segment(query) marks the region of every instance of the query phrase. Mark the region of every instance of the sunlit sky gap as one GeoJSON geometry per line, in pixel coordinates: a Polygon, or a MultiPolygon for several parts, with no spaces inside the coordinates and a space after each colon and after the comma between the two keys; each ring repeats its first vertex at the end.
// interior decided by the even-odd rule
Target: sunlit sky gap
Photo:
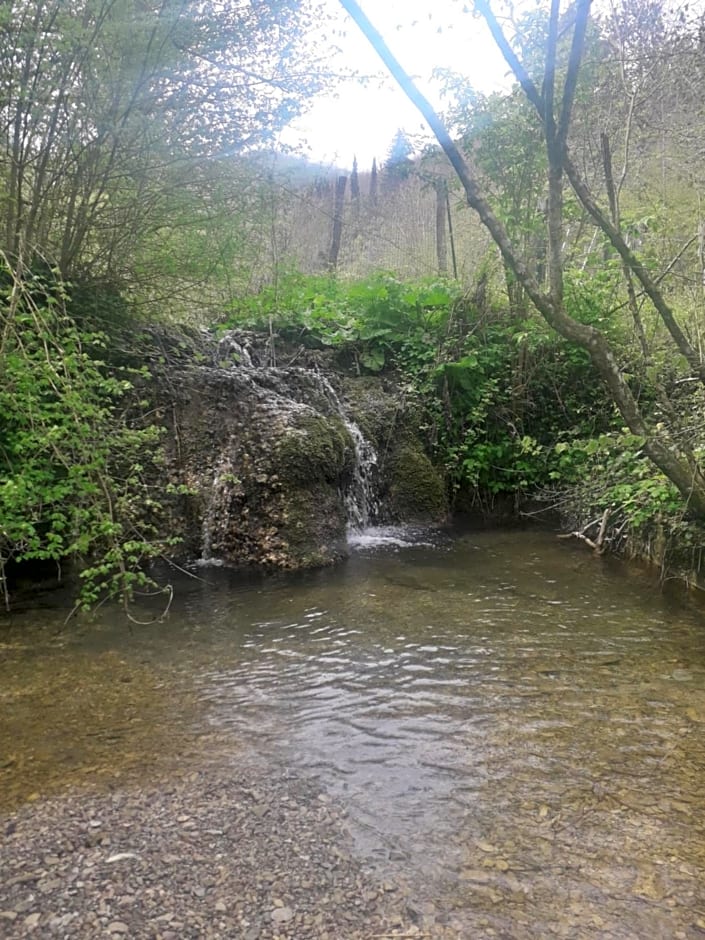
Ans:
{"type": "MultiPolygon", "coordinates": [[[[355,154],[361,170],[369,169],[373,158],[384,159],[396,130],[401,128],[414,137],[418,134],[430,140],[430,132],[416,109],[384,70],[379,58],[336,0],[321,0],[322,11],[335,17],[335,40],[342,51],[330,61],[334,68],[347,69],[375,77],[363,86],[355,79],[341,81],[333,92],[317,99],[308,113],[291,125],[282,136],[283,141],[290,144],[306,143],[310,159],[350,168],[355,154]]],[[[476,89],[487,92],[507,84],[507,66],[494,46],[488,30],[481,20],[463,11],[464,3],[456,0],[386,0],[382,3],[368,0],[361,4],[405,68],[415,79],[421,91],[438,107],[443,107],[440,82],[431,76],[436,67],[448,68],[465,75],[476,89]]]]}

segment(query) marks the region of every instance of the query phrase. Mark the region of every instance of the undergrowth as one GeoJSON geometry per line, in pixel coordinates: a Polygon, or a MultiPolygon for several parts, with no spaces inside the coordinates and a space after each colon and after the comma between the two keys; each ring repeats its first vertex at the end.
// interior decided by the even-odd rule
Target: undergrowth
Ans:
{"type": "Polygon", "coordinates": [[[140,370],[109,370],[100,355],[107,345],[105,333],[81,331],[68,313],[69,287],[49,268],[40,273],[14,268],[2,257],[0,264],[0,588],[6,608],[10,605],[8,568],[12,563],[51,562],[58,566],[78,562],[81,582],[77,605],[88,609],[106,598],[121,597],[128,615],[135,592],[164,591],[167,600],[171,589],[158,587],[144,569],[147,563],[165,551],[162,522],[164,511],[157,484],[161,465],[160,428],[135,419],[134,381],[140,370]]]}

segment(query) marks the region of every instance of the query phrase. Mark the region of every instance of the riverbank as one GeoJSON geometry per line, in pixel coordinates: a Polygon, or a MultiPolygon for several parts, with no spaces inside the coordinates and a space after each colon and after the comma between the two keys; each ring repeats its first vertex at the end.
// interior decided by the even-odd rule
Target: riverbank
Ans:
{"type": "MultiPolygon", "coordinates": [[[[13,815],[1,817],[3,876],[0,886],[0,935],[11,937],[123,937],[163,939],[238,937],[247,940],[286,938],[321,940],[427,935],[416,922],[403,886],[374,880],[352,857],[344,812],[310,784],[277,768],[241,758],[196,769],[193,765],[167,774],[162,779],[136,782],[100,794],[71,791],[50,800],[28,804],[13,815]]],[[[435,924],[433,937],[446,937],[444,926],[435,924]]]]}

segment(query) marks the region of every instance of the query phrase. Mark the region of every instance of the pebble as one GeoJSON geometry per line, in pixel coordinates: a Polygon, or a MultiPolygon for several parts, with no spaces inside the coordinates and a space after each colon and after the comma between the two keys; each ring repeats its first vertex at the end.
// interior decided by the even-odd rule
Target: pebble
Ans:
{"type": "Polygon", "coordinates": [[[245,940],[368,940],[406,922],[399,910],[403,900],[391,880],[384,885],[362,871],[351,850],[350,836],[333,799],[320,800],[313,784],[242,763],[236,770],[229,760],[222,768],[211,762],[197,772],[171,775],[148,783],[124,783],[117,792],[66,792],[64,796],[39,800],[0,820],[0,828],[14,836],[4,844],[0,888],[0,936],[11,930],[13,938],[62,935],[83,938],[106,936],[183,940],[192,936],[210,940],[233,935],[245,940]],[[253,808],[265,806],[266,814],[253,813],[253,808]]]}
{"type": "Polygon", "coordinates": [[[106,861],[109,864],[113,864],[124,860],[133,859],[137,859],[140,857],[136,854],[131,852],[122,852],[113,855],[107,858],[106,861]]]}

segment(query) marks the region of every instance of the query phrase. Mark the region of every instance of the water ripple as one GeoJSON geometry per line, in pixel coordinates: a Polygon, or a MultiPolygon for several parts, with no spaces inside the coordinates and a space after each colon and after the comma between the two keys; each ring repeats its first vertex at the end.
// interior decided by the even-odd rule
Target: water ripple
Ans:
{"type": "Polygon", "coordinates": [[[571,862],[570,890],[593,898],[599,889],[579,882],[607,849],[624,857],[625,869],[661,843],[684,865],[703,855],[675,817],[672,830],[645,805],[691,807],[693,818],[705,818],[705,798],[697,784],[705,769],[705,754],[695,731],[705,724],[705,635],[696,616],[674,609],[648,585],[549,541],[508,535],[467,538],[430,550],[410,536],[384,530],[377,544],[360,542],[348,566],[275,590],[238,595],[214,627],[213,653],[219,661],[201,670],[197,682],[213,723],[234,731],[271,755],[316,776],[323,786],[346,801],[358,850],[372,864],[399,864],[418,875],[418,893],[450,891],[449,885],[487,884],[488,871],[498,879],[510,863],[525,875],[526,891],[543,890],[539,871],[556,864],[552,846],[560,841],[571,862]]]}

